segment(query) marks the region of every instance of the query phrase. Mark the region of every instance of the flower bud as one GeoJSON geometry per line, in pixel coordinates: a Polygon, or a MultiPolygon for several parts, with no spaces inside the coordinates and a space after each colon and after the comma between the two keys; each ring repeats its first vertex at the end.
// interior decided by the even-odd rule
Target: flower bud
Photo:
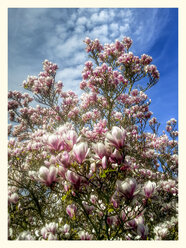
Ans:
{"type": "Polygon", "coordinates": [[[70,225],[66,224],[63,226],[63,231],[64,233],[68,233],[70,229],[70,225]]]}
{"type": "Polygon", "coordinates": [[[105,155],[102,159],[102,168],[105,169],[107,168],[107,159],[105,155]]]}
{"type": "Polygon", "coordinates": [[[66,213],[71,217],[69,218],[73,218],[74,217],[77,210],[77,207],[73,204],[69,205],[68,205],[66,209],[66,213]]]}
{"type": "Polygon", "coordinates": [[[156,188],[156,183],[154,182],[149,181],[145,183],[143,190],[146,197],[149,198],[152,196],[156,188]]]}

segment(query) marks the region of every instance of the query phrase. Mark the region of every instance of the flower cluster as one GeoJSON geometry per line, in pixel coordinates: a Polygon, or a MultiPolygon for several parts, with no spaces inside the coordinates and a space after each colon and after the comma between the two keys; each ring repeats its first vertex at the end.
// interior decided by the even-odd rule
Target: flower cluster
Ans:
{"type": "Polygon", "coordinates": [[[115,40],[115,43],[102,45],[97,38],[93,41],[89,38],[85,38],[86,50],[93,62],[88,59],[82,72],[82,80],[79,88],[84,91],[80,98],[72,91],[64,92],[62,81],[55,82],[55,77],[58,66],[47,60],[43,61],[43,71],[37,76],[30,76],[23,83],[24,89],[30,91],[33,97],[26,93],[22,94],[16,91],[9,91],[8,98],[9,121],[17,124],[9,124],[8,157],[9,162],[8,169],[8,240],[15,240],[165,240],[178,239],[178,146],[176,126],[177,122],[173,118],[167,122],[166,133],[158,134],[159,123],[150,110],[150,101],[145,91],[158,82],[159,73],[155,66],[151,65],[152,59],[149,55],[144,54],[140,57],[136,56],[129,50],[133,41],[128,37],[124,37],[122,41],[115,40]],[[140,88],[135,84],[143,78],[147,79],[147,85],[140,88]],[[30,106],[33,100],[40,104],[30,106]]]}

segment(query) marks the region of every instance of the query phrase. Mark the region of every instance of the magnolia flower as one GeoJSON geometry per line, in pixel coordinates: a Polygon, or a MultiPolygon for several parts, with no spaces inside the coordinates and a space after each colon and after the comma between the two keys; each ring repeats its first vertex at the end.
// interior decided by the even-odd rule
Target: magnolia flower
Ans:
{"type": "Polygon", "coordinates": [[[69,183],[65,181],[64,183],[63,181],[64,190],[67,192],[70,188],[70,184],[69,183]]]}
{"type": "Polygon", "coordinates": [[[19,198],[17,193],[12,193],[14,194],[10,194],[12,195],[8,197],[8,202],[9,204],[12,203],[16,204],[18,202],[18,198],[19,198]]]}
{"type": "Polygon", "coordinates": [[[56,240],[57,238],[56,234],[55,236],[56,232],[57,228],[58,228],[58,224],[54,223],[56,222],[52,222],[48,224],[46,224],[46,226],[41,229],[41,235],[42,235],[44,239],[52,240],[56,240]]]}
{"type": "Polygon", "coordinates": [[[33,238],[32,235],[27,231],[22,232],[18,237],[18,240],[34,240],[34,236],[33,238]]]}
{"type": "Polygon", "coordinates": [[[91,236],[88,232],[82,231],[80,231],[79,234],[80,239],[83,240],[92,240],[92,234],[91,236]]]}
{"type": "Polygon", "coordinates": [[[62,140],[60,136],[53,134],[51,135],[46,138],[48,140],[46,141],[48,146],[51,151],[59,151],[63,150],[64,146],[63,140],[62,140]]]}
{"type": "Polygon", "coordinates": [[[91,214],[92,212],[95,208],[94,206],[89,206],[88,203],[83,201],[82,203],[85,209],[88,214],[91,214]]]}
{"type": "Polygon", "coordinates": [[[69,218],[73,218],[74,217],[77,210],[77,207],[73,204],[69,205],[66,207],[66,213],[71,217],[69,218]]]}
{"type": "Polygon", "coordinates": [[[137,217],[136,216],[135,220],[138,225],[140,224],[144,224],[144,220],[142,216],[141,215],[137,217]]]}
{"type": "Polygon", "coordinates": [[[52,233],[49,233],[48,238],[48,240],[57,240],[57,235],[53,235],[52,233]]]}
{"type": "Polygon", "coordinates": [[[142,239],[145,239],[148,233],[148,227],[143,224],[138,224],[137,228],[137,232],[139,236],[140,235],[142,239]]]}
{"type": "Polygon", "coordinates": [[[122,128],[121,128],[114,126],[111,131],[111,133],[107,133],[106,138],[110,144],[111,145],[118,149],[122,148],[124,146],[124,142],[126,137],[126,130],[125,130],[122,128]]]}
{"type": "Polygon", "coordinates": [[[143,189],[144,193],[144,195],[148,198],[150,198],[153,194],[155,191],[156,187],[156,183],[154,182],[149,181],[147,182],[146,182],[143,189]]]}
{"type": "Polygon", "coordinates": [[[124,221],[125,221],[127,216],[126,215],[124,211],[122,210],[120,214],[121,219],[124,221]]]}
{"type": "Polygon", "coordinates": [[[60,163],[61,163],[66,167],[68,167],[70,163],[70,156],[68,152],[66,151],[62,152],[64,153],[58,155],[57,157],[57,161],[60,163]]]}
{"type": "Polygon", "coordinates": [[[80,178],[76,173],[69,170],[68,170],[65,175],[66,176],[66,180],[72,183],[72,184],[76,184],[80,183],[80,178]]]}
{"type": "Polygon", "coordinates": [[[58,226],[59,225],[54,222],[50,222],[52,223],[46,224],[46,227],[47,231],[53,233],[51,234],[55,234],[58,227],[58,226]]]}
{"type": "Polygon", "coordinates": [[[135,228],[137,227],[137,223],[135,219],[133,219],[127,222],[127,226],[128,226],[134,229],[135,228]]]}
{"type": "Polygon", "coordinates": [[[109,216],[111,217],[107,217],[107,224],[110,225],[118,225],[119,224],[119,220],[118,216],[109,216]]]}
{"type": "Polygon", "coordinates": [[[119,179],[116,183],[117,188],[120,193],[125,196],[126,199],[131,199],[136,195],[138,194],[140,190],[138,186],[137,188],[137,183],[135,179],[131,178],[128,178],[124,181],[119,181],[119,179]]]}
{"type": "Polygon", "coordinates": [[[88,144],[83,142],[82,143],[76,144],[73,146],[73,152],[75,156],[76,161],[81,164],[87,156],[89,152],[90,149],[88,148],[88,144]]]}
{"type": "Polygon", "coordinates": [[[112,202],[114,208],[118,208],[118,204],[119,205],[117,200],[116,199],[115,200],[113,196],[111,199],[111,203],[112,202]]]}
{"type": "Polygon", "coordinates": [[[91,195],[90,197],[90,201],[94,204],[96,204],[96,203],[98,199],[99,198],[95,195],[91,195]]]}
{"type": "Polygon", "coordinates": [[[107,168],[107,159],[105,155],[102,159],[102,168],[105,169],[107,168]]]}
{"type": "Polygon", "coordinates": [[[63,166],[59,166],[58,169],[58,176],[59,174],[62,178],[66,179],[66,175],[67,169],[63,166]]]}
{"type": "Polygon", "coordinates": [[[58,172],[57,168],[53,167],[55,166],[50,166],[49,169],[46,167],[42,166],[39,171],[39,176],[38,176],[41,182],[45,183],[48,187],[49,186],[54,182],[58,180],[56,178],[57,174],[57,170],[58,172]]]}
{"type": "Polygon", "coordinates": [[[78,138],[77,133],[73,130],[68,131],[67,133],[63,134],[63,138],[65,142],[65,147],[67,151],[71,151],[73,147],[74,144],[76,144],[78,138]]]}
{"type": "Polygon", "coordinates": [[[109,157],[110,162],[119,164],[120,165],[122,163],[123,159],[122,155],[120,153],[116,148],[112,154],[111,153],[110,159],[109,157]]]}
{"type": "Polygon", "coordinates": [[[48,232],[46,227],[43,227],[41,230],[41,234],[45,240],[47,238],[48,232]]]}
{"type": "Polygon", "coordinates": [[[93,143],[93,148],[95,152],[99,159],[103,159],[102,158],[107,155],[107,151],[105,145],[104,144],[99,142],[100,143],[94,144],[93,143]]]}
{"type": "Polygon", "coordinates": [[[62,227],[62,231],[65,233],[68,233],[70,229],[70,225],[66,224],[62,227]]]}

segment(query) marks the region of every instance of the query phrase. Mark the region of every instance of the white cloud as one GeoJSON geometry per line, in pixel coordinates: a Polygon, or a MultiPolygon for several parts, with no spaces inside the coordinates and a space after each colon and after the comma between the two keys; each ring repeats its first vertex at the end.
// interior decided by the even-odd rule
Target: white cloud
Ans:
{"type": "Polygon", "coordinates": [[[70,57],[69,58],[75,53],[79,50],[83,48],[83,44],[80,42],[80,38],[76,35],[73,36],[69,38],[63,43],[57,45],[54,49],[55,49],[55,53],[58,58],[60,56],[64,58],[70,57]]]}
{"type": "MultiPolygon", "coordinates": [[[[62,24],[58,24],[58,26],[57,24],[55,28],[56,34],[54,37],[58,37],[63,41],[67,38],[69,34],[68,29],[67,27],[62,24]]],[[[52,36],[51,39],[53,38],[52,36]]]]}
{"type": "Polygon", "coordinates": [[[125,24],[119,27],[119,29],[121,33],[122,35],[123,33],[123,35],[129,31],[129,26],[130,28],[129,23],[125,23],[125,24]]]}
{"type": "Polygon", "coordinates": [[[108,20],[112,21],[111,20],[111,15],[110,18],[109,17],[108,11],[107,10],[103,10],[98,13],[94,13],[90,18],[91,21],[96,24],[100,23],[104,23],[108,22],[108,20]]]}
{"type": "Polygon", "coordinates": [[[110,28],[112,31],[117,31],[119,27],[119,24],[117,23],[111,23],[110,28]]]}
{"type": "Polygon", "coordinates": [[[75,28],[75,33],[82,35],[84,32],[85,34],[86,29],[85,26],[81,25],[77,26],[75,28]]]}
{"type": "Polygon", "coordinates": [[[109,27],[110,31],[109,33],[110,37],[114,39],[115,38],[119,35],[119,24],[117,23],[111,23],[109,27]]]}
{"type": "Polygon", "coordinates": [[[94,38],[98,38],[98,40],[100,36],[107,36],[108,34],[108,25],[103,25],[99,26],[95,26],[94,28],[90,33],[90,35],[94,38]]]}
{"type": "Polygon", "coordinates": [[[83,17],[79,17],[76,24],[79,25],[85,25],[87,23],[87,19],[84,15],[83,17]]]}
{"type": "Polygon", "coordinates": [[[63,82],[64,86],[64,91],[72,90],[76,92],[79,96],[81,92],[81,91],[79,87],[82,80],[82,76],[81,74],[83,69],[83,65],[81,65],[74,67],[75,68],[69,67],[65,68],[58,72],[56,76],[56,80],[61,80],[63,82]]]}
{"type": "Polygon", "coordinates": [[[81,73],[83,69],[83,65],[79,65],[75,67],[74,68],[70,67],[65,68],[60,71],[58,71],[56,78],[58,80],[60,79],[61,80],[65,82],[65,80],[68,81],[78,80],[77,79],[82,77],[81,74],[81,73]]]}
{"type": "MultiPolygon", "coordinates": [[[[65,70],[58,73],[71,85],[74,80],[78,80],[78,76],[81,77],[81,70],[79,65],[83,65],[87,58],[83,41],[87,35],[92,39],[98,38],[103,43],[109,43],[113,42],[117,39],[121,40],[125,35],[129,36],[133,39],[134,43],[132,47],[133,51],[143,52],[152,46],[167,23],[168,17],[168,11],[161,15],[161,10],[157,9],[128,9],[124,8],[114,9],[110,8],[106,9],[86,8],[72,9],[17,9],[10,11],[10,18],[9,23],[10,27],[9,34],[9,62],[14,68],[15,73],[17,63],[22,63],[17,66],[23,65],[28,66],[32,62],[33,64],[41,58],[52,59],[52,62],[58,63],[65,70]]],[[[20,76],[15,74],[15,78],[20,76]]]]}

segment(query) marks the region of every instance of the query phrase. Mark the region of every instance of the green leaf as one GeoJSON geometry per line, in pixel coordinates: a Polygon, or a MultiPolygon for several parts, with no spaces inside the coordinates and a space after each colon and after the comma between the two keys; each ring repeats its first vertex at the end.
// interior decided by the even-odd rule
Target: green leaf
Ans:
{"type": "Polygon", "coordinates": [[[61,198],[62,201],[66,201],[64,200],[66,199],[69,194],[70,196],[71,190],[68,190],[66,194],[61,198]]]}
{"type": "Polygon", "coordinates": [[[90,177],[90,180],[92,180],[96,175],[94,172],[93,176],[90,177]]]}
{"type": "Polygon", "coordinates": [[[101,175],[100,173],[100,177],[102,178],[106,177],[106,175],[104,171],[101,175]]]}
{"type": "Polygon", "coordinates": [[[108,209],[108,213],[115,211],[113,210],[115,209],[112,208],[108,209]]]}
{"type": "Polygon", "coordinates": [[[67,194],[65,194],[61,199],[62,201],[66,201],[65,200],[67,196],[67,194]]]}

